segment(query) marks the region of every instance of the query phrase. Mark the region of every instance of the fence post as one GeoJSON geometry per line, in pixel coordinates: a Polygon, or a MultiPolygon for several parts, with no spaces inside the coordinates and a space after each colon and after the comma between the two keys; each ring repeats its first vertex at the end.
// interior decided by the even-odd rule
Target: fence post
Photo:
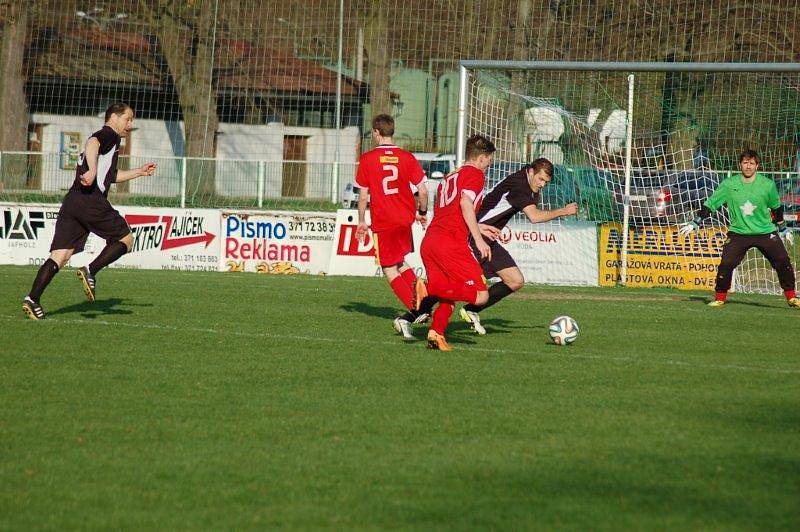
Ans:
{"type": "Polygon", "coordinates": [[[257,194],[258,202],[257,204],[259,208],[263,208],[263,203],[265,180],[265,172],[266,170],[265,165],[265,161],[258,161],[258,190],[257,194]]]}
{"type": "Polygon", "coordinates": [[[331,202],[336,204],[338,200],[338,191],[340,178],[339,171],[340,173],[339,163],[338,159],[339,159],[338,149],[337,147],[336,161],[334,161],[333,175],[331,191],[331,202]]]}
{"type": "Polygon", "coordinates": [[[181,179],[180,188],[180,207],[185,209],[186,201],[186,196],[187,174],[187,157],[182,157],[181,179]]]}

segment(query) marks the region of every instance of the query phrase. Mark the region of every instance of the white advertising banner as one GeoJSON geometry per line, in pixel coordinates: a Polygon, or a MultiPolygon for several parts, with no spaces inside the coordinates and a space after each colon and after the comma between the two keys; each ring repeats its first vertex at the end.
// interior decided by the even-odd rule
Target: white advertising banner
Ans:
{"type": "Polygon", "coordinates": [[[585,286],[598,286],[597,237],[596,224],[591,222],[571,222],[532,224],[528,222],[518,222],[507,225],[501,233],[500,241],[514,259],[525,277],[526,282],[543,284],[585,286]]]}
{"type": "MultiPolygon", "coordinates": [[[[193,271],[217,271],[220,241],[219,211],[208,209],[190,209],[117,206],[115,207],[126,220],[131,229],[134,239],[133,248],[112,265],[112,267],[193,271]]],[[[105,247],[106,242],[92,233],[87,241],[85,252],[77,255],[73,260],[74,265],[81,266],[89,263],[105,247]]]]}
{"type": "Polygon", "coordinates": [[[322,212],[293,212],[223,211],[221,217],[222,241],[219,258],[219,270],[230,272],[252,272],[276,274],[328,274],[334,237],[335,214],[322,212]]]}
{"type": "MultiPolygon", "coordinates": [[[[199,270],[217,270],[219,251],[219,212],[214,210],[189,210],[120,206],[116,208],[128,223],[134,236],[134,248],[111,266],[116,267],[151,269],[199,270]]],[[[60,205],[18,205],[0,205],[0,264],[38,265],[48,258],[60,205]]],[[[67,266],[83,266],[91,262],[106,245],[105,241],[90,233],[83,252],[73,256],[67,266]]]]}
{"type": "MultiPolygon", "coordinates": [[[[338,210],[336,214],[335,243],[330,259],[330,267],[328,273],[332,275],[375,276],[381,276],[383,272],[375,260],[371,230],[369,231],[363,242],[359,242],[356,237],[356,231],[358,223],[358,215],[357,210],[338,210]]],[[[413,252],[406,256],[406,262],[416,271],[417,275],[424,275],[419,249],[424,232],[420,225],[415,223],[412,228],[414,247],[413,252]]],[[[367,212],[367,224],[370,222],[369,212],[367,212]]]]}
{"type": "Polygon", "coordinates": [[[60,205],[36,205],[20,206],[13,204],[0,204],[0,264],[27,265],[40,265],[47,259],[60,205]]]}
{"type": "MultiPolygon", "coordinates": [[[[340,210],[336,213],[235,211],[231,212],[203,209],[194,210],[119,206],[118,210],[126,219],[135,237],[133,250],[121,258],[114,266],[134,268],[190,270],[247,271],[290,274],[295,273],[377,276],[382,274],[373,254],[371,233],[362,244],[356,238],[357,210],[340,210]]],[[[500,241],[517,263],[528,282],[559,285],[598,286],[598,253],[596,224],[587,222],[536,224],[520,222],[510,224],[503,231],[500,241]]],[[[0,204],[0,264],[39,265],[47,258],[59,209],[59,205],[28,205],[0,204]]],[[[69,266],[82,266],[90,262],[106,243],[92,234],[88,239],[85,252],[72,257],[69,266]]],[[[420,275],[424,275],[418,249],[425,231],[416,223],[413,229],[415,251],[407,256],[407,261],[420,275]]]]}

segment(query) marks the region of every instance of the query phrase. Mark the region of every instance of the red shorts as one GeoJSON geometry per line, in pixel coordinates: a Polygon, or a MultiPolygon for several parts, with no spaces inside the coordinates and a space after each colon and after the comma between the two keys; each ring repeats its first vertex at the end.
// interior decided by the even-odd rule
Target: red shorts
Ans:
{"type": "Polygon", "coordinates": [[[405,256],[413,251],[413,239],[411,225],[397,227],[378,232],[373,232],[372,236],[373,240],[373,247],[376,260],[381,267],[387,267],[400,265],[404,262],[405,256]]]}
{"type": "Polygon", "coordinates": [[[422,242],[421,254],[429,286],[437,286],[457,283],[476,288],[479,291],[487,290],[486,282],[480,265],[474,256],[467,241],[456,241],[446,235],[428,233],[422,242]]]}

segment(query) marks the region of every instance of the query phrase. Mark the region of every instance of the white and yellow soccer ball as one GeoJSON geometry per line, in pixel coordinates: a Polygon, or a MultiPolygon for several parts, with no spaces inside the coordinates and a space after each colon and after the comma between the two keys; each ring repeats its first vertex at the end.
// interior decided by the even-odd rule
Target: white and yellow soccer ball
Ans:
{"type": "Polygon", "coordinates": [[[549,326],[549,334],[555,344],[560,345],[568,345],[576,340],[579,332],[579,328],[577,323],[571,316],[558,316],[552,320],[549,326]]]}

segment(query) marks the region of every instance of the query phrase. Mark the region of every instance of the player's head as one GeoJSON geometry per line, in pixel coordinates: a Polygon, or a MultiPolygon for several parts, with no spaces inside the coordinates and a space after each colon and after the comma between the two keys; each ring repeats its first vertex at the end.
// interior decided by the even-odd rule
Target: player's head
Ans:
{"type": "Polygon", "coordinates": [[[117,132],[120,136],[124,137],[128,136],[133,127],[134,111],[129,105],[121,102],[110,104],[105,113],[105,124],[108,125],[117,132]]]}
{"type": "Polygon", "coordinates": [[[552,164],[547,158],[538,158],[527,166],[527,173],[528,181],[533,192],[538,192],[551,181],[554,169],[552,164]]]}
{"type": "Polygon", "coordinates": [[[476,134],[469,137],[466,142],[465,159],[466,161],[482,170],[486,170],[492,163],[493,157],[496,149],[493,143],[486,137],[482,135],[476,134]]]}
{"type": "Polygon", "coordinates": [[[757,170],[760,160],[757,151],[750,149],[745,149],[740,155],[739,164],[742,174],[745,178],[749,178],[753,176],[757,170]]]}
{"type": "Polygon", "coordinates": [[[372,118],[372,134],[373,138],[376,142],[380,142],[383,139],[390,139],[393,137],[395,130],[395,121],[389,114],[379,114],[372,118]]]}

